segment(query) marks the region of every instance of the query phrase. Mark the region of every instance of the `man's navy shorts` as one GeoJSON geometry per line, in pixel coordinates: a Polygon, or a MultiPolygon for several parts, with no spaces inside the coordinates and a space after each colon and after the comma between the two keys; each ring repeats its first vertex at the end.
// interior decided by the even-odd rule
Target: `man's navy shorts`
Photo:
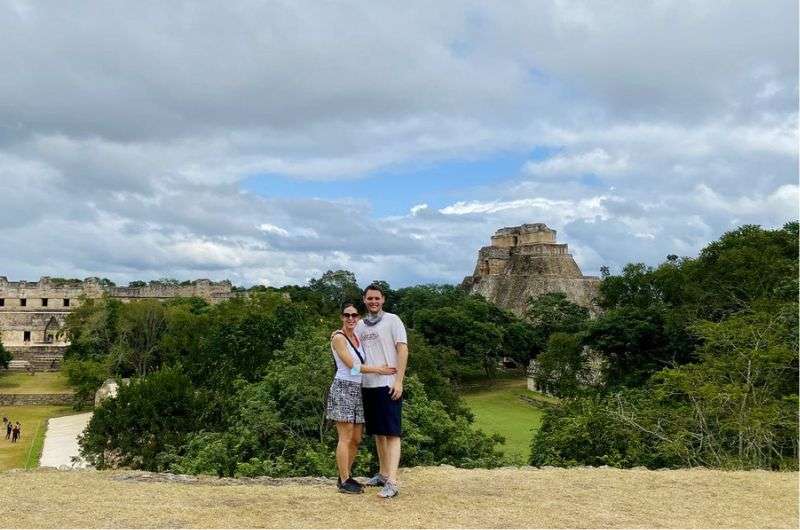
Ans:
{"type": "Polygon", "coordinates": [[[366,435],[375,435],[402,436],[401,425],[402,402],[403,398],[396,400],[391,399],[389,386],[371,388],[366,387],[362,388],[366,435]]]}

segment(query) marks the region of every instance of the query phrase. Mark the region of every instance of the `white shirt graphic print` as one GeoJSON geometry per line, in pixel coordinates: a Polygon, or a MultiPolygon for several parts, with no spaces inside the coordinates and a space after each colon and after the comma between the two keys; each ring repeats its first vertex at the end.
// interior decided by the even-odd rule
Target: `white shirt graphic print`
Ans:
{"type": "MultiPolygon", "coordinates": [[[[407,343],[407,336],[405,328],[401,320],[397,315],[390,313],[384,313],[383,317],[379,323],[368,327],[363,321],[359,321],[355,331],[361,342],[363,352],[365,356],[365,364],[377,366],[386,364],[391,367],[397,367],[397,356],[396,343],[407,343]]],[[[370,388],[394,385],[395,379],[394,375],[369,374],[363,374],[362,386],[370,388]]]]}

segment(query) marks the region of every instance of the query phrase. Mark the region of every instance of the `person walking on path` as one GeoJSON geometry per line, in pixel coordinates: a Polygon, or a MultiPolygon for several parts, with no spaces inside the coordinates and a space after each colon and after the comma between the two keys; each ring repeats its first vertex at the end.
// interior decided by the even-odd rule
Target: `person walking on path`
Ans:
{"type": "Polygon", "coordinates": [[[400,318],[395,314],[384,312],[385,294],[382,287],[378,284],[373,283],[364,290],[363,299],[369,314],[359,322],[355,331],[362,345],[367,365],[386,365],[396,368],[396,375],[364,374],[362,381],[366,433],[375,437],[379,463],[379,473],[366,482],[367,486],[383,487],[377,495],[383,498],[395,497],[399,492],[397,476],[401,453],[401,425],[403,384],[408,358],[408,351],[406,329],[400,318]]]}
{"type": "Polygon", "coordinates": [[[21,434],[21,426],[19,422],[15,422],[17,423],[13,426],[12,433],[12,440],[11,438],[12,443],[16,443],[19,438],[20,438],[21,434]]]}
{"type": "Polygon", "coordinates": [[[11,438],[13,427],[12,422],[9,420],[6,425],[6,438],[7,440],[11,438]]]}

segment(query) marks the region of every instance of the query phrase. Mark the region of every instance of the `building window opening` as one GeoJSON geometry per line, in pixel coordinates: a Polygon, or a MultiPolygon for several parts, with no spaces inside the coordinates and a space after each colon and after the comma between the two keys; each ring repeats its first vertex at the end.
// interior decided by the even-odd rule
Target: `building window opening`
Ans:
{"type": "Polygon", "coordinates": [[[66,298],[64,299],[63,300],[63,307],[70,307],[70,299],[66,298]]]}
{"type": "Polygon", "coordinates": [[[4,298],[0,298],[0,307],[4,307],[5,305],[5,300],[4,298]]]}
{"type": "Polygon", "coordinates": [[[47,307],[48,305],[48,299],[46,298],[42,298],[42,307],[47,307]]]}
{"type": "Polygon", "coordinates": [[[20,301],[20,306],[22,307],[26,307],[27,305],[27,299],[25,298],[21,298],[20,301]]]}
{"type": "Polygon", "coordinates": [[[29,331],[24,331],[23,334],[23,341],[26,342],[30,342],[31,340],[31,332],[29,331]]]}

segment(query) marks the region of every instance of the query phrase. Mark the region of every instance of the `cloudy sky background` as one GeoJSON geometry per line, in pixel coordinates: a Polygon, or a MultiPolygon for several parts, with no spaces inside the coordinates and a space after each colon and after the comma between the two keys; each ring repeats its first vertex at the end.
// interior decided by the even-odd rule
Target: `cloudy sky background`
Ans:
{"type": "Polygon", "coordinates": [[[229,279],[238,285],[303,283],[329,269],[352,269],[362,283],[385,278],[395,287],[428,282],[458,282],[473,269],[477,251],[497,228],[527,222],[547,222],[570,247],[585,274],[596,274],[604,264],[616,271],[631,260],[656,265],[668,254],[691,255],[726,231],[747,222],[774,228],[798,216],[798,15],[795,1],[465,2],[33,2],[0,0],[0,272],[11,280],[56,276],[105,276],[118,282],[159,277],[229,279]]]}

